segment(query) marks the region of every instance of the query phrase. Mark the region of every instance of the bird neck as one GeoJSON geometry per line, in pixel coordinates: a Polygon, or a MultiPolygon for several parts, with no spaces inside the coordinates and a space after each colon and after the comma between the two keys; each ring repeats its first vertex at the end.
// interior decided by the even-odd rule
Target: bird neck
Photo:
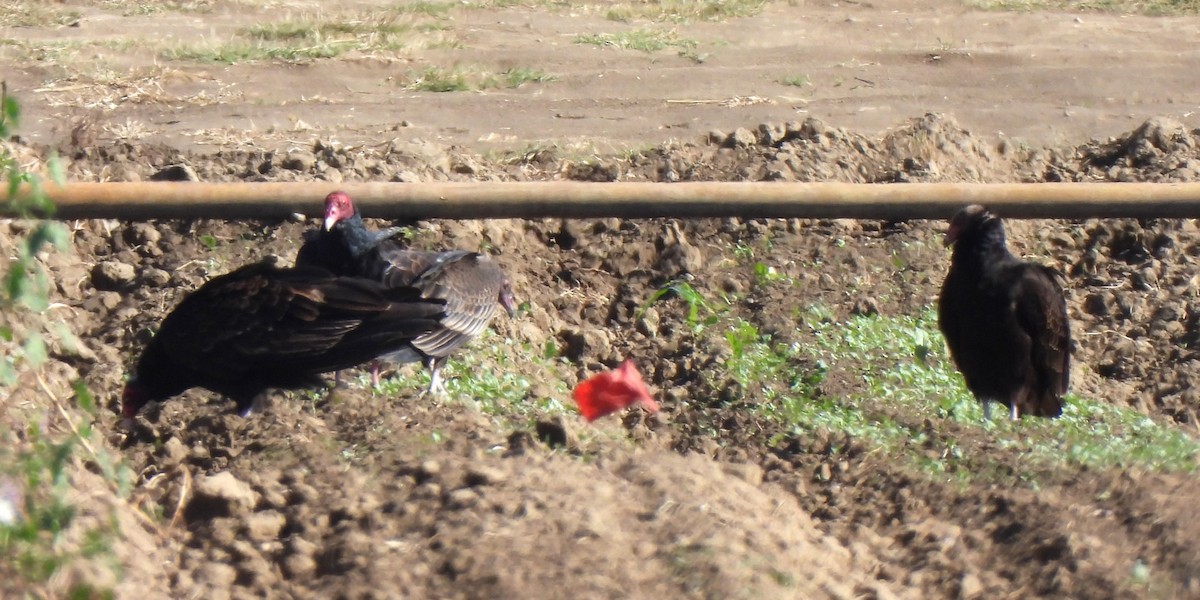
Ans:
{"type": "Polygon", "coordinates": [[[1001,221],[995,218],[986,220],[965,233],[955,244],[952,259],[954,263],[981,266],[1001,258],[1011,256],[1006,244],[1006,238],[1001,221]]]}
{"type": "Polygon", "coordinates": [[[136,369],[136,378],[138,385],[145,393],[147,401],[160,401],[180,393],[194,386],[186,375],[168,359],[165,350],[153,341],[144,351],[136,369]]]}
{"type": "Polygon", "coordinates": [[[354,215],[337,223],[334,228],[340,233],[354,258],[359,258],[373,247],[377,242],[365,226],[360,214],[356,211],[354,215]]]}

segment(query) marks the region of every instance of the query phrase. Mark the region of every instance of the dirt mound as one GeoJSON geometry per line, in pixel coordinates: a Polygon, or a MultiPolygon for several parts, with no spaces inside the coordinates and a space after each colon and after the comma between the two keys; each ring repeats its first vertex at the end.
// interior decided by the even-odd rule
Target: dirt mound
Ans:
{"type": "Polygon", "coordinates": [[[289,596],[501,598],[535,593],[556,596],[662,598],[702,594],[728,597],[749,590],[774,597],[833,598],[889,588],[853,566],[871,557],[856,556],[815,528],[810,519],[776,489],[761,486],[761,471],[754,467],[726,468],[698,456],[684,457],[669,453],[641,453],[585,465],[575,458],[547,456],[539,452],[536,456],[446,456],[416,460],[388,455],[372,467],[375,476],[328,479],[317,465],[251,474],[252,485],[231,479],[210,486],[215,496],[203,510],[189,509],[189,528],[205,548],[188,552],[183,564],[196,574],[176,587],[176,593],[212,595],[235,585],[234,594],[265,595],[282,588],[289,596]],[[230,516],[228,507],[242,493],[249,499],[230,516]]]}

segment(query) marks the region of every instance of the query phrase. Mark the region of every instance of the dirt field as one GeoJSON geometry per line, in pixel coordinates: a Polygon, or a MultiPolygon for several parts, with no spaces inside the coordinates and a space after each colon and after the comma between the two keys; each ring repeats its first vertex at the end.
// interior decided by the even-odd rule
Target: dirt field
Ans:
{"type": "MultiPolygon", "coordinates": [[[[119,597],[506,598],[1200,598],[1200,525],[1195,515],[1200,322],[1200,230],[1192,220],[1009,222],[1010,245],[1065,274],[1075,340],[1072,415],[1051,423],[984,423],[949,367],[939,338],[929,338],[929,311],[948,263],[943,223],[773,220],[407,222],[414,246],[487,250],[509,271],[523,310],[451,361],[450,399],[423,398],[420,370],[405,368],[374,390],[360,373],[335,390],[273,395],[265,413],[241,420],[221,398],[196,390],[145,411],[133,432],[117,431],[115,411],[124,375],[164,314],[205,279],[270,254],[291,261],[308,222],[71,222],[70,251],[44,256],[55,285],[53,309],[22,324],[62,318],[86,347],[53,346],[43,379],[58,398],[79,375],[105,407],[95,426],[134,475],[129,496],[117,501],[87,460],[71,476],[86,518],[113,503],[122,535],[104,558],[75,561],[35,592],[53,596],[81,581],[119,597]],[[664,409],[586,425],[571,406],[569,390],[584,376],[634,358],[664,409]]],[[[993,12],[944,0],[891,3],[726,2],[699,14],[694,3],[344,3],[255,0],[109,1],[20,4],[0,11],[0,68],[25,111],[16,155],[35,170],[57,148],[73,181],[147,180],[180,163],[204,181],[380,181],[494,180],[813,181],[1194,181],[1200,179],[1199,19],[1084,12],[993,12]]],[[[5,417],[61,426],[30,376],[11,398],[5,417]]],[[[8,257],[27,224],[0,220],[0,247],[8,257]]]]}

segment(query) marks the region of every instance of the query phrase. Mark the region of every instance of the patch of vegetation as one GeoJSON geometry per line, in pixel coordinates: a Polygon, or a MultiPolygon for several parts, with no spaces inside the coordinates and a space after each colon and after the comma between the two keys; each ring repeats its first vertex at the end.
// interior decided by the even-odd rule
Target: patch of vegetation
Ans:
{"type": "Polygon", "coordinates": [[[659,22],[670,22],[683,23],[691,21],[722,21],[733,18],[752,16],[759,14],[768,0],[649,0],[645,1],[618,4],[609,8],[605,14],[607,19],[614,21],[627,22],[638,19],[642,19],[659,22]]]}
{"type": "Polygon", "coordinates": [[[407,88],[412,90],[434,92],[452,92],[473,91],[497,88],[516,88],[528,83],[542,83],[556,81],[556,77],[535,69],[527,68],[514,68],[498,74],[462,67],[443,68],[430,65],[418,74],[411,76],[407,88]]]}
{"type": "Polygon", "coordinates": [[[676,32],[672,31],[649,29],[638,29],[630,31],[612,34],[605,33],[580,35],[575,38],[575,43],[608,46],[645,52],[655,52],[670,47],[678,48],[684,50],[691,50],[697,47],[698,42],[693,39],[680,37],[676,32]]]}
{"type": "Polygon", "coordinates": [[[1064,10],[1090,12],[1136,13],[1151,15],[1191,15],[1200,14],[1200,0],[1086,0],[1082,1],[1066,0],[966,0],[966,4],[970,7],[987,10],[1031,12],[1049,10],[1064,10]]]}
{"type": "Polygon", "coordinates": [[[424,0],[417,0],[419,1],[398,3],[391,10],[399,13],[416,14],[434,17],[438,17],[443,16],[456,6],[450,2],[444,2],[424,0]]]}
{"type": "Polygon", "coordinates": [[[55,27],[68,26],[78,22],[82,15],[79,11],[67,9],[58,4],[41,0],[17,0],[0,4],[0,27],[55,27]]]}
{"type": "Polygon", "coordinates": [[[641,318],[650,306],[666,298],[678,298],[688,305],[687,320],[689,325],[694,329],[698,329],[716,324],[720,320],[721,316],[693,286],[682,280],[674,280],[662,286],[653,293],[640,308],[637,314],[637,318],[641,318]]]}
{"type": "Polygon", "coordinates": [[[807,75],[792,75],[790,76],[786,76],[778,80],[779,83],[787,86],[800,87],[811,86],[811,81],[807,75]]]}
{"type": "MultiPolygon", "coordinates": [[[[828,310],[815,306],[797,315],[808,325],[804,343],[782,344],[741,318],[728,321],[715,316],[702,325],[727,327],[723,338],[730,348],[721,371],[708,378],[716,386],[735,381],[754,410],[785,425],[793,436],[823,431],[849,437],[890,454],[931,475],[953,477],[962,481],[1037,477],[1029,468],[1058,468],[1065,464],[1094,468],[1133,468],[1161,471],[1196,471],[1200,454],[1200,442],[1177,429],[1160,423],[1140,412],[1071,394],[1065,400],[1064,414],[1058,419],[1024,418],[1014,424],[1003,410],[995,411],[992,422],[984,421],[981,404],[973,398],[948,356],[932,308],[916,316],[858,316],[835,322],[828,310]],[[941,420],[955,422],[955,430],[976,432],[966,438],[925,423],[941,420]],[[1005,455],[1022,457],[1019,464],[990,456],[989,447],[1006,449],[1005,455]],[[855,390],[844,394],[824,392],[831,388],[855,390]]],[[[693,307],[706,307],[705,301],[688,286],[684,292],[693,307]]],[[[667,287],[654,295],[651,302],[676,291],[667,287]]],[[[697,324],[700,308],[694,308],[692,321],[697,324]]]]}
{"type": "Polygon", "coordinates": [[[394,51],[412,47],[427,47],[440,41],[424,35],[441,29],[419,29],[410,22],[399,20],[396,15],[363,19],[329,20],[309,18],[262,24],[238,30],[238,39],[215,45],[186,45],[168,49],[167,56],[172,59],[232,64],[242,62],[272,59],[299,61],[335,57],[351,51],[368,52],[394,51]]]}
{"type": "MultiPolygon", "coordinates": [[[[9,424],[0,430],[0,557],[0,575],[7,591],[18,591],[28,597],[112,597],[109,590],[100,590],[85,582],[57,582],[59,571],[72,561],[106,556],[118,534],[115,513],[88,526],[77,519],[86,510],[96,515],[95,498],[88,496],[88,509],[79,506],[80,493],[73,488],[72,474],[82,471],[84,461],[100,474],[116,496],[128,496],[131,473],[103,448],[102,442],[90,425],[98,419],[96,402],[80,381],[73,384],[72,407],[56,396],[47,383],[48,338],[65,347],[80,343],[62,322],[36,317],[49,309],[49,279],[37,254],[66,246],[67,231],[61,222],[31,221],[28,235],[16,243],[15,255],[7,264],[0,296],[0,393],[7,399],[0,406],[0,421],[9,424]]],[[[25,217],[53,214],[53,206],[41,191],[38,178],[22,170],[5,145],[0,145],[0,170],[7,181],[2,213],[25,217]],[[18,199],[16,192],[26,185],[29,192],[18,199]]],[[[0,84],[0,139],[8,139],[21,114],[17,103],[0,84]]],[[[61,181],[61,168],[52,159],[50,173],[61,181]]]]}
{"type": "Polygon", "coordinates": [[[460,68],[446,69],[430,66],[413,79],[407,87],[412,90],[434,92],[448,92],[469,91],[474,89],[472,85],[468,80],[468,71],[460,68]]]}
{"type": "Polygon", "coordinates": [[[501,78],[507,88],[517,88],[527,83],[544,83],[557,81],[557,77],[535,69],[522,67],[509,69],[501,74],[501,78]]]}
{"type": "MultiPolygon", "coordinates": [[[[1009,448],[1026,457],[1048,465],[1070,463],[1097,468],[1113,467],[1171,471],[1195,471],[1200,443],[1176,428],[1165,426],[1137,411],[1074,395],[1066,396],[1063,417],[1054,420],[1026,418],[1014,423],[999,414],[990,422],[984,422],[981,405],[974,399],[946,353],[944,341],[937,328],[935,311],[929,309],[915,317],[858,316],[841,323],[818,320],[812,328],[817,340],[808,356],[825,362],[830,370],[849,368],[855,372],[842,374],[845,380],[861,380],[865,391],[854,398],[857,403],[877,403],[909,413],[950,419],[968,427],[989,430],[1001,447],[1009,448]]],[[[957,470],[952,463],[945,470],[957,470]]]]}
{"type": "MultiPolygon", "coordinates": [[[[526,426],[545,416],[570,413],[564,400],[570,398],[571,391],[564,382],[568,380],[567,367],[563,360],[557,357],[557,349],[552,346],[537,348],[507,338],[501,339],[490,328],[466,348],[453,355],[442,372],[444,387],[449,398],[473,403],[484,413],[497,419],[501,424],[511,428],[526,426]],[[537,365],[537,372],[545,375],[536,382],[520,371],[528,371],[528,365],[537,365]]],[[[402,366],[394,376],[381,380],[378,392],[387,396],[413,393],[428,388],[431,374],[420,365],[402,366]]],[[[362,384],[370,386],[365,375],[362,384]]]]}
{"type": "Polygon", "coordinates": [[[318,44],[331,38],[354,36],[377,36],[385,40],[407,33],[413,28],[410,24],[388,19],[380,19],[375,21],[288,21],[257,25],[239,30],[239,34],[259,41],[299,41],[308,44],[318,44]]]}

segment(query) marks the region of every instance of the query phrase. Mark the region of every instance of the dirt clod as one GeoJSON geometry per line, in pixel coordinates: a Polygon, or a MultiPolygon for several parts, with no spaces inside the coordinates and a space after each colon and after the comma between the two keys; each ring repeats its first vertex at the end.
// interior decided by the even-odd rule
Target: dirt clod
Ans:
{"type": "Polygon", "coordinates": [[[190,518],[202,518],[206,515],[243,514],[252,511],[258,500],[257,495],[249,485],[237,479],[227,470],[200,478],[195,482],[195,498],[189,507],[190,518]]]}
{"type": "Polygon", "coordinates": [[[91,277],[93,285],[96,289],[104,291],[118,291],[126,288],[136,280],[136,270],[134,266],[122,262],[109,260],[98,263],[91,271],[91,277]]]}

